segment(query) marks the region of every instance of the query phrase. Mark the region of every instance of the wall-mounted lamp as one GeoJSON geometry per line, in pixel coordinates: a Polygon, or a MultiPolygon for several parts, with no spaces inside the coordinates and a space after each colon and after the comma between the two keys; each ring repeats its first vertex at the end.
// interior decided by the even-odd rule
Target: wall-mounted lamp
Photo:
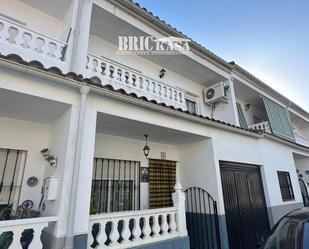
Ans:
{"type": "Polygon", "coordinates": [[[44,148],[46,149],[43,149],[40,151],[42,155],[49,164],[53,167],[57,167],[57,158],[56,156],[51,154],[50,150],[48,148],[44,148]]]}
{"type": "Polygon", "coordinates": [[[165,76],[166,72],[166,71],[163,67],[160,71],[159,77],[162,78],[165,76]]]}
{"type": "Polygon", "coordinates": [[[144,154],[147,159],[148,156],[150,151],[150,147],[148,145],[148,135],[146,134],[143,136],[145,137],[146,143],[143,149],[144,154]]]}
{"type": "Polygon", "coordinates": [[[252,104],[245,104],[245,111],[248,111],[250,109],[251,105],[252,104]]]}

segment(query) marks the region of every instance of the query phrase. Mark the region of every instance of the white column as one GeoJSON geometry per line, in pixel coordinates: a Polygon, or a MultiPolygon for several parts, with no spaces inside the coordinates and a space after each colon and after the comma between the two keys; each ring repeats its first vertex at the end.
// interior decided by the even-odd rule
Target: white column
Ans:
{"type": "Polygon", "coordinates": [[[172,196],[174,205],[174,207],[178,209],[177,210],[176,220],[178,228],[178,232],[180,233],[180,236],[187,236],[186,217],[185,212],[185,194],[182,190],[182,187],[180,182],[179,171],[179,163],[177,163],[176,172],[176,181],[175,188],[174,186],[175,191],[172,196]]]}
{"type": "MultiPolygon", "coordinates": [[[[65,249],[73,249],[74,236],[79,235],[84,235],[88,234],[89,215],[91,188],[93,161],[95,140],[96,122],[96,113],[95,108],[92,108],[91,104],[88,100],[89,87],[83,85],[80,90],[81,95],[80,100],[80,111],[79,115],[77,139],[76,144],[74,166],[74,170],[72,178],[72,187],[69,212],[67,232],[66,233],[65,249]]],[[[85,244],[88,239],[84,239],[85,244]]]]}
{"type": "Polygon", "coordinates": [[[83,74],[85,70],[87,58],[89,39],[92,8],[92,0],[76,0],[77,1],[75,4],[73,14],[75,17],[73,21],[71,36],[67,52],[67,56],[70,64],[69,70],[79,74],[83,74]]]}
{"type": "Polygon", "coordinates": [[[236,101],[237,103],[236,98],[235,92],[233,79],[232,76],[229,80],[229,96],[230,94],[229,98],[231,101],[232,109],[234,117],[234,123],[237,127],[238,126],[240,125],[239,120],[237,108],[236,101]]]}

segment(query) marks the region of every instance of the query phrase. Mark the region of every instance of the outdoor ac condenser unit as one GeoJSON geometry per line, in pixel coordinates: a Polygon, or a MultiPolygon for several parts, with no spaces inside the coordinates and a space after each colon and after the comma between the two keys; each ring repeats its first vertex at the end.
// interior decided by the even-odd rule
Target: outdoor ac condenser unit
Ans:
{"type": "Polygon", "coordinates": [[[221,82],[204,89],[204,100],[206,104],[212,105],[218,102],[227,102],[228,100],[226,94],[226,84],[223,82],[221,82]]]}

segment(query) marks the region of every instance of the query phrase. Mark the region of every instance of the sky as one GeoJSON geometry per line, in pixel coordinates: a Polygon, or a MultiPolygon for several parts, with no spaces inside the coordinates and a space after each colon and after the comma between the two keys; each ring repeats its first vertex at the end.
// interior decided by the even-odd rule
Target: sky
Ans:
{"type": "Polygon", "coordinates": [[[233,61],[309,112],[309,0],[189,0],[134,0],[138,3],[176,28],[214,53],[227,61],[233,61]]]}

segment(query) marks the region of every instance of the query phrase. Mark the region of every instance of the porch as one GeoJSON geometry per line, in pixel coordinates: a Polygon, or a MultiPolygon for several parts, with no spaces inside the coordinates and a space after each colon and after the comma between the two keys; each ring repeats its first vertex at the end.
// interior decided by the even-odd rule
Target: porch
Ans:
{"type": "MultiPolygon", "coordinates": [[[[146,248],[154,243],[160,243],[174,239],[187,238],[185,195],[182,191],[180,180],[181,168],[189,165],[181,165],[180,154],[185,153],[181,148],[187,144],[196,143],[205,140],[205,137],[155,125],[102,113],[98,113],[97,118],[92,179],[92,185],[90,207],[88,242],[88,248],[128,248],[142,246],[146,248]],[[144,134],[148,134],[147,145],[151,148],[147,158],[142,150],[146,144],[144,134]]],[[[182,246],[189,249],[188,241],[182,246]]]]}
{"type": "Polygon", "coordinates": [[[65,170],[64,163],[66,155],[67,130],[71,112],[70,106],[67,104],[1,88],[0,95],[0,210],[0,240],[1,248],[9,249],[22,248],[42,248],[41,234],[48,231],[53,232],[59,219],[58,206],[62,197],[61,192],[63,177],[65,170]],[[45,157],[41,151],[46,148],[45,157]]]}

